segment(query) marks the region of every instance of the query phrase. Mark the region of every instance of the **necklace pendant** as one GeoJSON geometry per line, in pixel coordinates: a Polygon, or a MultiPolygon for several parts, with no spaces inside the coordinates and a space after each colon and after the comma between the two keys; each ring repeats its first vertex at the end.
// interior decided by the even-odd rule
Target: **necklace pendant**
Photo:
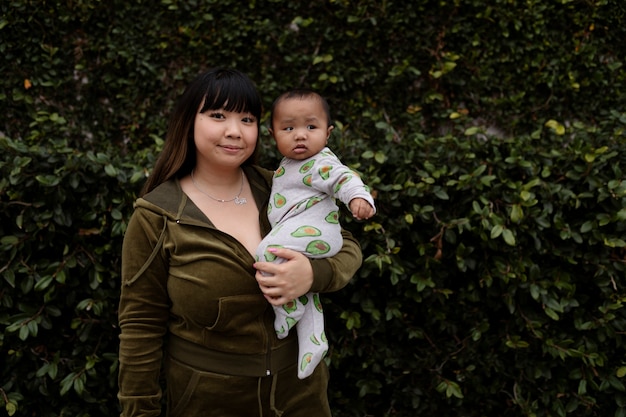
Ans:
{"type": "Polygon", "coordinates": [[[238,197],[240,196],[236,196],[234,200],[234,203],[237,205],[242,205],[247,203],[247,199],[245,197],[243,198],[238,197]]]}

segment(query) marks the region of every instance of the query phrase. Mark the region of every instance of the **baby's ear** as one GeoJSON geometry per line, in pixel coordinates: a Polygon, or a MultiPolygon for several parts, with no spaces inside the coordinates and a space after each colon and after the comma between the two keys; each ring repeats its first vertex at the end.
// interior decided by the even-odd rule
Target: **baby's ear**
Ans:
{"type": "Polygon", "coordinates": [[[327,141],[330,137],[331,133],[334,128],[333,124],[332,126],[331,124],[329,127],[328,125],[327,132],[327,141]]]}

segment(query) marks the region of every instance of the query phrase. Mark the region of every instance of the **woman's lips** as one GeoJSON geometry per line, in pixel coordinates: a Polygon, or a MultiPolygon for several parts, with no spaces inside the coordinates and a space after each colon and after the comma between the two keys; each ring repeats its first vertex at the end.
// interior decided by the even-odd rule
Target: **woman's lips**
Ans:
{"type": "Polygon", "coordinates": [[[228,146],[222,146],[220,147],[226,151],[226,152],[235,153],[241,150],[241,148],[240,147],[228,146]]]}

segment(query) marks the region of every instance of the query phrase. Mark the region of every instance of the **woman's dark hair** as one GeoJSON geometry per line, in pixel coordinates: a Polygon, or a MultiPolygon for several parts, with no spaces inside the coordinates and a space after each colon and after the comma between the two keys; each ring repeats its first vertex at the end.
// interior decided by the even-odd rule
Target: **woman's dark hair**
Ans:
{"type": "MultiPolygon", "coordinates": [[[[246,74],[234,69],[218,68],[208,71],[196,77],[187,87],[178,101],[170,118],[164,147],[157,160],[154,168],[147,180],[140,194],[142,196],[151,191],[159,185],[174,177],[182,177],[192,171],[196,163],[196,150],[194,140],[194,127],[196,115],[211,110],[223,109],[227,111],[242,112],[250,112],[256,119],[259,132],[262,109],[262,102],[255,85],[246,74]]],[[[244,165],[256,163],[258,151],[258,137],[257,144],[252,155],[245,161],[244,165]]]]}

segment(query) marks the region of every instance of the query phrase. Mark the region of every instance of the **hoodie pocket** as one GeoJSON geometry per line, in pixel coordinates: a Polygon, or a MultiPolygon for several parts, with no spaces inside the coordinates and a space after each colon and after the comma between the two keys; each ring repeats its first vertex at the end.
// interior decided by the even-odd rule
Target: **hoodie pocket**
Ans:
{"type": "Polygon", "coordinates": [[[250,354],[262,352],[267,348],[260,343],[266,337],[263,319],[270,305],[262,295],[251,294],[225,297],[219,298],[217,318],[213,324],[205,328],[203,337],[205,346],[222,351],[235,351],[241,354],[250,354]]]}

